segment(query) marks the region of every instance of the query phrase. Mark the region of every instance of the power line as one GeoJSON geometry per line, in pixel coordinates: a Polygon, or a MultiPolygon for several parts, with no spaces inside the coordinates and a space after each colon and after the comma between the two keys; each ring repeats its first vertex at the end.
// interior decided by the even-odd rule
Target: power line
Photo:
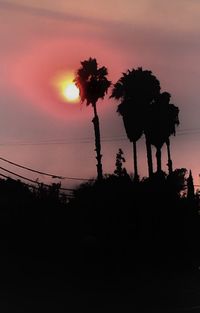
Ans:
{"type": "Polygon", "coordinates": [[[28,167],[23,166],[16,163],[8,160],[4,158],[0,157],[0,160],[4,161],[15,166],[25,169],[32,172],[41,174],[47,176],[54,178],[64,179],[63,178],[63,177],[47,173],[32,169],[28,167]]]}
{"type": "Polygon", "coordinates": [[[47,176],[54,178],[64,179],[68,179],[82,181],[84,181],[93,180],[91,179],[76,177],[66,177],[55,175],[48,173],[37,170],[24,166],[21,165],[17,163],[11,161],[7,159],[0,157],[0,161],[1,160],[8,163],[18,167],[32,172],[41,174],[47,176]]]}
{"type": "MultiPolygon", "coordinates": [[[[3,178],[12,179],[10,177],[5,175],[1,173],[0,172],[0,176],[5,177],[3,178]]],[[[13,178],[13,180],[14,180],[14,179],[13,178]]]]}
{"type": "MultiPolygon", "coordinates": [[[[48,187],[52,187],[50,185],[36,181],[31,179],[18,174],[2,167],[0,167],[0,169],[9,173],[15,176],[28,181],[39,185],[41,186],[41,185],[50,188],[48,187]]],[[[73,191],[74,191],[74,189],[66,188],[61,187],[60,190],[73,191]]]]}
{"type": "MultiPolygon", "coordinates": [[[[31,185],[23,182],[19,182],[25,186],[28,186],[26,187],[34,189],[39,190],[39,186],[37,186],[31,185]]],[[[4,178],[13,180],[13,181],[17,182],[17,180],[10,177],[1,173],[0,172],[0,176],[4,177],[4,178]]],[[[61,193],[59,193],[59,195],[67,197],[71,197],[72,198],[74,197],[73,194],[61,193]]],[[[45,186],[47,186],[46,184],[45,186]]]]}
{"type": "MultiPolygon", "coordinates": [[[[0,161],[1,160],[10,164],[29,171],[36,173],[54,178],[63,179],[67,179],[79,181],[93,181],[94,179],[83,178],[77,177],[73,177],[65,176],[65,177],[44,172],[27,167],[11,161],[7,159],[0,157],[0,161]]],[[[200,133],[200,128],[190,128],[192,129],[187,129],[179,131],[177,131],[177,135],[183,135],[191,133],[191,134],[200,133]]],[[[2,167],[0,167],[0,169],[2,169],[18,177],[34,183],[40,184],[43,184],[37,181],[28,178],[18,174],[10,171],[2,167]]],[[[126,140],[128,139],[124,136],[120,138],[115,137],[111,137],[107,139],[106,140],[104,136],[102,140],[104,142],[109,142],[126,140]]],[[[65,144],[68,142],[46,142],[48,143],[42,142],[44,143],[24,143],[27,145],[31,145],[58,144],[65,144]]],[[[87,138],[88,141],[82,141],[82,143],[87,143],[92,142],[87,138]]],[[[71,189],[64,188],[60,188],[63,190],[69,190],[71,189]]],[[[49,185],[45,184],[42,185],[49,187],[51,187],[49,185]]],[[[18,143],[18,145],[23,145],[23,143],[18,143]]],[[[75,143],[81,143],[79,142],[81,141],[77,142],[75,143]]]]}
{"type": "MultiPolygon", "coordinates": [[[[66,141],[63,139],[47,139],[43,141],[37,142],[10,142],[1,143],[0,145],[2,146],[11,145],[18,145],[16,146],[25,145],[23,146],[30,145],[37,145],[35,146],[42,145],[56,145],[75,144],[87,144],[93,142],[93,138],[92,137],[90,138],[86,137],[88,138],[73,139],[66,141]]],[[[191,135],[200,133],[200,128],[189,128],[187,129],[177,130],[176,132],[176,136],[188,135],[191,134],[191,135]]],[[[109,137],[102,137],[101,140],[103,142],[107,142],[122,141],[127,140],[127,137],[125,136],[111,136],[109,137]]]]}
{"type": "MultiPolygon", "coordinates": [[[[51,141],[43,142],[9,142],[1,143],[0,146],[43,146],[56,145],[77,144],[88,144],[93,143],[94,140],[92,138],[90,139],[82,140],[64,141],[59,141],[49,142],[51,141]]],[[[127,140],[128,139],[124,136],[125,137],[113,138],[105,139],[101,139],[102,142],[106,142],[123,140],[127,140]]]]}
{"type": "Polygon", "coordinates": [[[2,167],[0,167],[1,170],[2,168],[2,170],[7,172],[20,178],[28,181],[34,183],[40,184],[40,183],[34,180],[30,179],[18,174],[8,170],[2,167]]]}

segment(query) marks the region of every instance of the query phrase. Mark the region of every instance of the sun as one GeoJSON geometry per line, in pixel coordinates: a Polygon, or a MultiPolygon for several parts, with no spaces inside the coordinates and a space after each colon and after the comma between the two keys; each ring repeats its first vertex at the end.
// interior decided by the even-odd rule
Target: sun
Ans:
{"type": "Polygon", "coordinates": [[[80,93],[79,88],[75,85],[74,80],[75,77],[72,71],[68,72],[66,72],[58,73],[55,78],[54,76],[53,83],[54,87],[56,87],[57,93],[60,99],[65,102],[70,103],[68,102],[74,103],[79,102],[80,99],[79,94],[80,93]]]}
{"type": "Polygon", "coordinates": [[[79,98],[79,90],[77,86],[76,86],[74,82],[73,82],[66,84],[66,86],[64,90],[63,89],[63,94],[66,99],[71,102],[77,101],[79,98]]]}

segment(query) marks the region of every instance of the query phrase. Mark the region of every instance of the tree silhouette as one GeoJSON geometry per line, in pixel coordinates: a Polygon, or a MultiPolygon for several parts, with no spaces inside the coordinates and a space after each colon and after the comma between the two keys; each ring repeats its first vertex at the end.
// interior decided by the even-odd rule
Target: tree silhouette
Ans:
{"type": "Polygon", "coordinates": [[[187,169],[185,168],[178,168],[180,169],[176,169],[167,177],[168,187],[169,187],[171,191],[175,192],[176,195],[185,194],[185,190],[187,189],[187,180],[186,176],[187,174],[187,169]]]}
{"type": "Polygon", "coordinates": [[[195,192],[193,178],[191,170],[189,172],[189,177],[187,179],[187,198],[190,200],[194,200],[195,196],[195,192]]]}
{"type": "Polygon", "coordinates": [[[163,145],[166,141],[168,137],[167,134],[168,134],[167,123],[167,117],[168,109],[162,102],[163,94],[160,94],[158,98],[153,102],[149,111],[148,120],[148,126],[147,130],[150,141],[150,143],[156,147],[157,172],[159,173],[162,171],[161,160],[161,150],[163,145]]]}
{"type": "Polygon", "coordinates": [[[137,154],[136,143],[141,136],[144,130],[146,140],[147,156],[148,164],[149,176],[152,176],[153,172],[152,156],[151,147],[147,124],[150,104],[159,94],[160,90],[160,84],[156,77],[150,71],[139,68],[137,69],[128,70],[127,73],[123,73],[123,75],[114,86],[111,97],[122,101],[118,106],[118,112],[122,115],[125,128],[128,137],[131,142],[133,142],[134,162],[134,167],[135,179],[138,180],[137,158],[137,154]]]}
{"type": "Polygon", "coordinates": [[[170,136],[176,134],[176,126],[180,125],[179,124],[179,111],[178,107],[173,104],[170,103],[170,99],[171,95],[169,93],[165,93],[168,94],[168,98],[166,100],[168,103],[168,109],[169,107],[168,116],[168,137],[166,141],[168,157],[168,164],[169,174],[171,174],[173,170],[172,162],[171,158],[170,145],[170,136]]]}
{"type": "Polygon", "coordinates": [[[128,175],[125,167],[123,167],[123,163],[127,162],[126,161],[124,157],[124,153],[123,153],[122,149],[119,149],[118,153],[116,155],[116,164],[115,162],[116,170],[115,168],[114,174],[119,177],[127,176],[128,175]]]}
{"type": "Polygon", "coordinates": [[[110,87],[111,83],[107,78],[108,73],[107,68],[103,66],[99,68],[96,59],[90,58],[89,59],[81,62],[81,67],[77,71],[75,79],[75,83],[80,91],[80,97],[82,102],[86,101],[86,105],[92,105],[94,112],[94,117],[92,121],[94,126],[95,140],[95,147],[97,163],[97,176],[98,180],[102,180],[103,176],[103,172],[101,160],[102,159],[101,148],[100,131],[99,122],[99,118],[97,114],[97,101],[101,98],[103,99],[109,87],[110,87]]]}
{"type": "Polygon", "coordinates": [[[164,92],[159,95],[156,100],[152,102],[148,117],[148,132],[151,144],[153,144],[156,148],[157,172],[162,172],[161,161],[161,150],[164,143],[167,143],[168,161],[169,173],[172,173],[172,163],[170,149],[170,142],[169,138],[173,133],[175,136],[175,129],[179,122],[178,118],[178,114],[179,110],[176,106],[170,103],[170,95],[168,92],[164,92]]]}

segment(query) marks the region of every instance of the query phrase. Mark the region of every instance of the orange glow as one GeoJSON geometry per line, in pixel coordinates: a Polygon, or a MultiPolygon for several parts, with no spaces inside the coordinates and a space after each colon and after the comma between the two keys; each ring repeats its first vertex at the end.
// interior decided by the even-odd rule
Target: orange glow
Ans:
{"type": "Polygon", "coordinates": [[[61,73],[57,75],[53,82],[54,88],[55,86],[61,99],[66,102],[78,102],[79,100],[79,90],[76,86],[74,82],[74,76],[72,72],[67,72],[69,73],[61,73]]]}

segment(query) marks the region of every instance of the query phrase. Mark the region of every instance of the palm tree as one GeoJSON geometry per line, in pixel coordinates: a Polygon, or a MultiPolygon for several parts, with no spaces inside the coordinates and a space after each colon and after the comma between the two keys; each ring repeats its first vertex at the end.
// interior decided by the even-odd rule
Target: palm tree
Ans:
{"type": "MultiPolygon", "coordinates": [[[[172,161],[171,157],[170,146],[170,136],[173,135],[175,136],[176,134],[176,128],[179,124],[179,108],[173,104],[169,103],[169,109],[168,130],[168,137],[166,141],[167,150],[168,158],[168,167],[169,173],[170,175],[173,171],[172,161]]],[[[170,101],[170,98],[169,99],[170,101]]]]}
{"type": "Polygon", "coordinates": [[[77,71],[75,79],[75,83],[80,91],[80,97],[82,102],[86,101],[86,105],[92,105],[94,112],[94,117],[92,121],[94,126],[95,140],[95,147],[97,163],[97,179],[102,181],[103,176],[103,172],[101,160],[102,159],[101,148],[100,131],[99,122],[99,118],[97,114],[97,101],[101,98],[103,99],[107,91],[111,84],[111,83],[107,78],[108,73],[107,68],[103,66],[99,68],[97,62],[95,58],[89,58],[89,59],[81,62],[81,67],[77,71]]]}
{"type": "Polygon", "coordinates": [[[168,161],[169,174],[173,172],[172,163],[170,149],[170,141],[169,137],[173,134],[175,135],[176,126],[179,124],[178,114],[180,110],[176,106],[170,103],[170,99],[171,95],[167,92],[162,92],[152,104],[149,116],[149,124],[148,122],[150,142],[156,147],[157,172],[162,172],[161,161],[161,150],[164,143],[167,145],[168,161]]]}
{"type": "Polygon", "coordinates": [[[137,160],[137,142],[143,134],[143,130],[141,118],[141,113],[136,106],[131,105],[131,102],[127,100],[128,101],[122,101],[118,106],[117,112],[122,116],[124,125],[128,139],[133,143],[133,153],[134,173],[134,177],[135,183],[139,181],[138,169],[137,160]]]}
{"type": "Polygon", "coordinates": [[[138,179],[137,160],[137,156],[136,143],[141,136],[144,131],[146,139],[147,156],[148,164],[149,176],[152,176],[153,172],[153,168],[151,147],[147,124],[148,120],[149,107],[152,101],[159,95],[160,89],[160,84],[156,77],[150,71],[139,68],[137,69],[128,70],[127,73],[123,73],[123,75],[114,86],[111,97],[122,101],[118,106],[118,112],[122,115],[126,132],[129,139],[133,143],[134,161],[134,166],[135,178],[138,179]]]}
{"type": "Polygon", "coordinates": [[[148,119],[148,127],[147,131],[149,136],[150,143],[155,146],[156,150],[157,170],[158,174],[162,171],[161,158],[161,150],[163,145],[166,141],[167,137],[167,129],[166,125],[167,115],[167,107],[163,105],[162,104],[162,93],[151,105],[149,112],[148,119]]]}

